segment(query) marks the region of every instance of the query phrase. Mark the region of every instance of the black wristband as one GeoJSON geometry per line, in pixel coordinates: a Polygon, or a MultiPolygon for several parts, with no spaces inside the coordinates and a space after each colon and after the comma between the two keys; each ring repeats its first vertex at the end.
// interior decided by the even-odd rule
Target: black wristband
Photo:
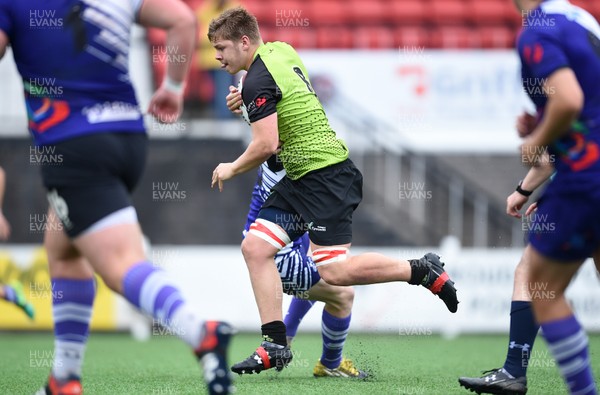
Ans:
{"type": "Polygon", "coordinates": [[[518,184],[517,188],[516,186],[516,191],[522,195],[528,197],[534,192],[522,189],[521,187],[523,180],[521,180],[518,184]]]}

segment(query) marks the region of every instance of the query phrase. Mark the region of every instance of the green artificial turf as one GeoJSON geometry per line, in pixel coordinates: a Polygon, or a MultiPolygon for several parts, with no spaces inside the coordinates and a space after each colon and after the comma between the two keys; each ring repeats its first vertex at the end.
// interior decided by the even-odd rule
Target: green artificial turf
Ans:
{"type": "MultiPolygon", "coordinates": [[[[471,393],[458,386],[457,379],[461,375],[476,376],[481,370],[499,367],[503,364],[507,340],[506,335],[488,336],[461,336],[450,341],[434,335],[407,336],[375,334],[351,334],[346,343],[345,355],[354,361],[356,366],[370,373],[370,378],[363,381],[335,378],[313,378],[312,369],[320,355],[321,339],[319,334],[305,334],[299,333],[293,345],[295,357],[291,365],[282,372],[267,371],[257,375],[234,376],[238,394],[267,395],[292,394],[361,395],[398,394],[466,394],[471,393]]],[[[89,341],[83,373],[84,393],[89,395],[102,394],[118,395],[135,394],[205,394],[199,366],[185,345],[173,337],[155,336],[146,342],[137,342],[127,334],[103,334],[93,333],[89,341]]],[[[30,334],[0,333],[0,394],[33,394],[46,380],[52,360],[53,337],[49,334],[30,334]]],[[[548,353],[543,340],[538,339],[532,355],[529,377],[529,395],[566,394],[565,388],[554,361],[548,353]]],[[[233,339],[229,362],[236,362],[250,355],[261,339],[258,334],[239,334],[233,339]]],[[[600,377],[600,336],[589,336],[595,377],[600,377]]]]}

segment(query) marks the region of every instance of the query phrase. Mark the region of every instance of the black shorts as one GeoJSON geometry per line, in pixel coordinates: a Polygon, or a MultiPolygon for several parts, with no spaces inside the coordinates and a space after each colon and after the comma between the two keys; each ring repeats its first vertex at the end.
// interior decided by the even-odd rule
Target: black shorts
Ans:
{"type": "Polygon", "coordinates": [[[114,212],[132,205],[130,195],[142,175],[145,164],[147,148],[147,135],[140,133],[114,133],[98,133],[74,138],[48,146],[44,150],[53,155],[54,161],[41,161],[43,182],[48,192],[50,205],[54,208],[63,225],[66,232],[70,237],[75,237],[101,219],[114,212]]]}
{"type": "Polygon", "coordinates": [[[298,237],[296,233],[308,231],[310,239],[313,243],[323,246],[332,246],[350,243],[352,239],[352,219],[353,213],[362,199],[362,192],[363,180],[361,172],[357,169],[351,160],[348,159],[340,163],[310,172],[296,180],[291,180],[287,176],[274,186],[270,195],[263,205],[258,217],[276,223],[288,232],[289,237],[293,240],[298,237]],[[273,208],[293,214],[291,215],[273,215],[273,208]],[[289,224],[290,218],[301,224],[289,224]]]}

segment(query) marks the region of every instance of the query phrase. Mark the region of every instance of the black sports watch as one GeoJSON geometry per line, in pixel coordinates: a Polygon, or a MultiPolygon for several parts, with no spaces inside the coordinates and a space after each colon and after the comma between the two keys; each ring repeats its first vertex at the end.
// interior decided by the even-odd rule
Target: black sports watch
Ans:
{"type": "Polygon", "coordinates": [[[516,191],[522,195],[528,197],[534,192],[522,189],[521,186],[523,182],[523,180],[520,180],[517,187],[516,186],[516,191]]]}

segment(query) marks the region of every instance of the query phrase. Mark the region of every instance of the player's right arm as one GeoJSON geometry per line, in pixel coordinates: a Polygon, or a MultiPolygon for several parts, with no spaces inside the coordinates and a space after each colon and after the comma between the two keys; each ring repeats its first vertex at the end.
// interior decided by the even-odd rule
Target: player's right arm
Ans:
{"type": "Polygon", "coordinates": [[[165,123],[171,123],[177,120],[183,109],[183,93],[197,34],[196,17],[188,6],[179,0],[144,0],[139,12],[138,21],[142,26],[159,28],[167,31],[166,43],[168,56],[166,74],[163,83],[152,97],[148,110],[158,121],[165,123]]]}
{"type": "Polygon", "coordinates": [[[260,58],[252,66],[252,75],[248,74],[244,80],[244,87],[241,93],[241,98],[247,110],[252,132],[252,140],[245,152],[232,163],[233,174],[240,174],[258,166],[278,151],[279,143],[277,104],[282,97],[281,92],[271,74],[260,58]]]}
{"type": "Polygon", "coordinates": [[[281,98],[281,91],[268,70],[260,60],[253,62],[251,78],[250,70],[246,76],[241,94],[244,105],[247,110],[252,132],[252,140],[244,152],[234,162],[221,163],[214,169],[211,186],[217,185],[222,192],[224,181],[257,167],[278,151],[280,145],[278,127],[277,104],[281,98]]]}

